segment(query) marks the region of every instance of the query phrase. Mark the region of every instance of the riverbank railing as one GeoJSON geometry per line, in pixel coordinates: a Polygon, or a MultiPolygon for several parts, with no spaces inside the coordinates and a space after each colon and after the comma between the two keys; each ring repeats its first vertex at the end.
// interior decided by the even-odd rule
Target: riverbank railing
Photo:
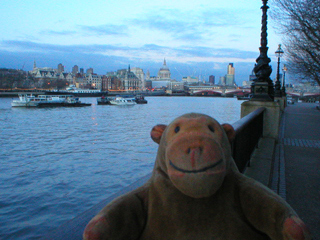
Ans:
{"type": "Polygon", "coordinates": [[[232,145],[233,157],[238,168],[240,172],[244,172],[245,168],[250,165],[250,160],[251,156],[255,149],[258,144],[259,140],[262,136],[263,132],[263,116],[266,108],[261,107],[236,122],[232,124],[236,132],[236,136],[234,140],[232,145]]]}

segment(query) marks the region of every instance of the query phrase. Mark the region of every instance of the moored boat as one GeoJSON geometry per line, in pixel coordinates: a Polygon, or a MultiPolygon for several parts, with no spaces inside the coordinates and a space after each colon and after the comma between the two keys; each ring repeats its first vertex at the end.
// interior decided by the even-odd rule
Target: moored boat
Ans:
{"type": "Polygon", "coordinates": [[[110,100],[112,100],[115,98],[106,97],[102,96],[101,98],[97,98],[97,104],[100,105],[111,105],[110,100]]]}
{"type": "Polygon", "coordinates": [[[78,107],[91,106],[91,103],[83,103],[78,99],[80,98],[71,97],[73,98],[68,98],[63,102],[59,102],[55,103],[51,102],[39,102],[38,107],[78,107]]]}
{"type": "Polygon", "coordinates": [[[12,107],[37,107],[39,102],[41,99],[32,94],[19,94],[19,99],[17,100],[13,100],[11,104],[12,107]]]}
{"type": "Polygon", "coordinates": [[[67,95],[71,94],[76,97],[99,97],[109,93],[100,90],[98,89],[84,89],[78,88],[74,85],[70,85],[69,87],[64,90],[57,90],[46,91],[46,95],[53,95],[51,94],[58,95],[67,95]]]}
{"type": "Polygon", "coordinates": [[[41,95],[35,96],[31,94],[19,94],[19,100],[13,100],[12,104],[12,107],[77,107],[88,106],[92,105],[88,103],[83,103],[78,99],[80,98],[76,98],[72,95],[41,95]]]}
{"type": "Polygon", "coordinates": [[[114,99],[110,100],[110,104],[113,105],[135,105],[137,104],[134,98],[127,98],[121,97],[117,97],[114,99]]]}
{"type": "Polygon", "coordinates": [[[147,99],[146,101],[143,95],[137,95],[135,98],[136,103],[139,104],[147,104],[147,99]]]}

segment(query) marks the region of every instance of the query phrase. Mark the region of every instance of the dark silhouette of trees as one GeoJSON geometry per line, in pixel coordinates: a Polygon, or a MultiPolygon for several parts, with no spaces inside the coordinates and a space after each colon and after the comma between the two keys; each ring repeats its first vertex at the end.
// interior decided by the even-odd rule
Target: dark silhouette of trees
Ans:
{"type": "Polygon", "coordinates": [[[26,89],[36,88],[45,89],[65,89],[67,85],[68,87],[69,82],[67,80],[58,78],[58,79],[49,78],[43,77],[45,78],[35,78],[35,76],[27,72],[20,70],[12,69],[0,68],[0,89],[3,90],[26,89]]]}
{"type": "Polygon", "coordinates": [[[22,87],[24,82],[26,78],[26,74],[24,71],[12,69],[1,68],[0,71],[0,89],[8,89],[12,90],[14,88],[18,88],[22,87]]]}
{"type": "Polygon", "coordinates": [[[284,49],[289,71],[294,74],[302,80],[305,80],[309,82],[316,81],[320,86],[320,0],[272,0],[271,17],[274,21],[279,33],[283,35],[283,41],[284,49]]]}

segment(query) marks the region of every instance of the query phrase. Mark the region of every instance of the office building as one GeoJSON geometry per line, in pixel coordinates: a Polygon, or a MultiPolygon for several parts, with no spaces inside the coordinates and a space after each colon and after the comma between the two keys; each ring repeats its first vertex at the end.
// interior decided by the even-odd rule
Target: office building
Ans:
{"type": "Polygon", "coordinates": [[[89,68],[86,70],[86,74],[93,74],[93,68],[89,68]]]}
{"type": "Polygon", "coordinates": [[[227,73],[225,77],[225,83],[224,85],[230,86],[234,86],[235,84],[235,69],[233,65],[233,63],[229,63],[228,67],[227,68],[227,73]]]}
{"type": "Polygon", "coordinates": [[[214,75],[210,75],[209,78],[209,83],[213,85],[215,84],[215,76],[214,75]]]}
{"type": "Polygon", "coordinates": [[[79,67],[76,65],[74,65],[73,69],[72,67],[72,72],[73,74],[77,74],[79,71],[79,67]]]}
{"type": "Polygon", "coordinates": [[[64,71],[64,66],[60,63],[59,65],[58,63],[58,67],[57,72],[59,73],[63,73],[64,71]]]}

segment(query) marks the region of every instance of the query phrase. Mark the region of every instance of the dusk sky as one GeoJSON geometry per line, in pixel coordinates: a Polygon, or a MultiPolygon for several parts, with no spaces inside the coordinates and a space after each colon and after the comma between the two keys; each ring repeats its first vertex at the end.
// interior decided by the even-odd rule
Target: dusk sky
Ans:
{"type": "MultiPolygon", "coordinates": [[[[234,63],[237,84],[247,80],[259,55],[262,10],[261,12],[262,0],[226,0],[222,1],[204,0],[163,0],[159,1],[141,0],[94,0],[88,1],[76,0],[27,0],[23,1],[1,0],[0,15],[0,23],[2,27],[0,34],[0,68],[11,68],[27,70],[32,70],[34,59],[39,67],[49,67],[56,68],[59,63],[63,64],[69,73],[74,65],[86,69],[92,67],[95,73],[102,74],[131,66],[143,68],[145,74],[149,69],[151,76],[155,76],[162,65],[165,58],[172,75],[176,80],[181,81],[182,76],[201,77],[208,81],[208,75],[215,75],[217,80],[226,74],[228,63],[234,63]]],[[[269,55],[273,69],[272,78],[276,75],[276,59],[274,53],[282,39],[274,33],[273,24],[269,16],[268,27],[268,39],[269,55]]],[[[272,0],[268,5],[272,8],[272,0]]]]}

